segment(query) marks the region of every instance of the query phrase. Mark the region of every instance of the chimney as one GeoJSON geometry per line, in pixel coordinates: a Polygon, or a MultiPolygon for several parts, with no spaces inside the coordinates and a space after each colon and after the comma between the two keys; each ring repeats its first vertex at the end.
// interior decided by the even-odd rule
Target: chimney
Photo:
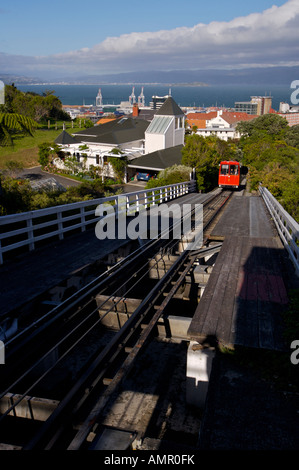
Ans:
{"type": "Polygon", "coordinates": [[[133,106],[133,117],[138,117],[139,113],[139,108],[137,103],[134,103],[133,106]]]}

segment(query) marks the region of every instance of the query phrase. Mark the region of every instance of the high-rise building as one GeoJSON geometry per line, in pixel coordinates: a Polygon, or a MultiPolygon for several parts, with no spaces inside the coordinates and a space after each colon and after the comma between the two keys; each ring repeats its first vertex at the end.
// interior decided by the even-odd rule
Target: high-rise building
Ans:
{"type": "Polygon", "coordinates": [[[272,105],[272,97],[270,96],[252,96],[250,102],[235,102],[235,110],[239,112],[244,112],[248,114],[261,115],[267,114],[270,112],[272,105]]]}
{"type": "Polygon", "coordinates": [[[169,89],[169,94],[164,96],[158,96],[156,95],[152,96],[152,100],[150,103],[150,108],[155,110],[161,108],[161,107],[167,99],[167,98],[171,97],[171,89],[169,89]]]}

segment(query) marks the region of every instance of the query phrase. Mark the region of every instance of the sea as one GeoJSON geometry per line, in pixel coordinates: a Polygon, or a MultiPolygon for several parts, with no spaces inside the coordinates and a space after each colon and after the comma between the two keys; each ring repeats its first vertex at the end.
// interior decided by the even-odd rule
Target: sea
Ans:
{"type": "Polygon", "coordinates": [[[278,111],[280,102],[285,102],[291,104],[291,95],[294,90],[290,89],[290,84],[284,85],[213,85],[209,86],[185,85],[147,84],[142,85],[122,84],[100,84],[94,85],[53,84],[17,85],[17,88],[25,92],[30,91],[41,94],[49,90],[54,91],[54,94],[59,97],[63,105],[95,105],[96,98],[99,88],[101,88],[102,99],[103,105],[109,105],[116,106],[122,102],[128,102],[133,90],[137,100],[143,86],[143,93],[145,97],[145,105],[149,106],[151,100],[153,95],[164,96],[170,94],[180,107],[205,108],[214,106],[216,107],[233,108],[238,101],[250,101],[251,96],[272,96],[272,108],[278,111]]]}

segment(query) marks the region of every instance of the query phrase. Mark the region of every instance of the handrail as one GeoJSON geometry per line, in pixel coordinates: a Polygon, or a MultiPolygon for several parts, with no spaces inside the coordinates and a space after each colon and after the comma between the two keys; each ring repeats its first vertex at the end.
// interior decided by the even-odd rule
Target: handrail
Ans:
{"type": "Polygon", "coordinates": [[[64,234],[71,231],[78,230],[85,231],[87,226],[91,224],[96,224],[99,218],[96,214],[95,210],[98,205],[107,203],[117,205],[120,197],[126,200],[127,211],[132,205],[137,211],[140,204],[146,207],[165,202],[196,190],[196,182],[192,180],[187,182],[177,183],[160,187],[148,189],[101,198],[62,205],[26,212],[3,216],[0,217],[0,264],[4,264],[3,254],[28,245],[30,251],[34,250],[37,242],[56,236],[61,240],[64,238],[64,234]]]}
{"type": "Polygon", "coordinates": [[[259,187],[259,191],[272,217],[277,229],[284,246],[287,250],[295,268],[296,274],[299,275],[299,225],[288,213],[282,206],[274,197],[267,188],[263,187],[260,183],[259,187]]]}

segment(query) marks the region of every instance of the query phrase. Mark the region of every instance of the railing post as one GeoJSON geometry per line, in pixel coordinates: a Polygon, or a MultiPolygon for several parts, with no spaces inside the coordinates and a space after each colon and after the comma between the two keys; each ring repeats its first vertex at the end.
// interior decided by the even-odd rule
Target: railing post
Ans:
{"type": "Polygon", "coordinates": [[[35,247],[34,243],[33,226],[32,222],[32,218],[31,216],[28,220],[27,218],[28,237],[29,245],[29,251],[33,251],[35,247]]]}
{"type": "Polygon", "coordinates": [[[0,242],[0,265],[4,264],[3,263],[3,257],[2,250],[1,239],[0,242]]]}
{"type": "Polygon", "coordinates": [[[126,210],[128,214],[130,211],[130,205],[129,196],[126,196],[126,210]]]}
{"type": "Polygon", "coordinates": [[[63,228],[62,213],[60,209],[57,213],[58,230],[59,232],[58,237],[59,235],[59,240],[62,240],[64,237],[63,232],[63,228]]]}
{"type": "Polygon", "coordinates": [[[156,191],[152,190],[152,196],[153,200],[152,205],[155,205],[156,204],[155,197],[155,192],[156,191]]]}
{"type": "Polygon", "coordinates": [[[81,230],[82,232],[86,231],[85,220],[85,208],[83,207],[80,208],[81,224],[81,230]]]}

